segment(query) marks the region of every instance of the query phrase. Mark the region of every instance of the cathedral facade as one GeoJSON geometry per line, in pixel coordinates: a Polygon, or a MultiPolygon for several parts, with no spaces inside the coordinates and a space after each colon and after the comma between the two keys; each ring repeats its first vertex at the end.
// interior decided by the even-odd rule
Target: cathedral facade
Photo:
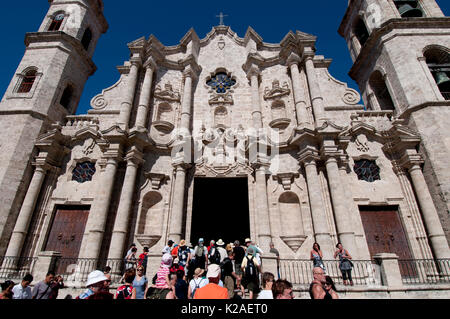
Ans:
{"type": "Polygon", "coordinates": [[[216,26],[202,39],[191,28],[176,46],[165,46],[155,36],[141,38],[129,43],[130,59],[118,68],[118,82],[92,98],[90,111],[83,115],[74,115],[84,84],[96,68],[92,58],[99,37],[108,30],[101,0],[53,0],[38,32],[27,33],[25,54],[0,104],[0,120],[7,133],[1,136],[0,181],[2,206],[0,210],[0,255],[13,258],[38,256],[45,252],[58,252],[63,259],[122,260],[131,243],[136,243],[139,251],[149,246],[153,270],[158,266],[162,250],[170,238],[177,243],[182,239],[195,246],[199,239],[232,241],[251,238],[268,257],[271,243],[280,251],[280,261],[308,260],[313,243],[319,243],[326,260],[331,260],[339,241],[356,260],[371,260],[378,254],[395,254],[399,260],[446,260],[450,258],[449,241],[450,133],[446,120],[450,114],[450,23],[434,0],[401,1],[385,0],[350,0],[339,31],[347,43],[354,63],[349,75],[358,83],[361,94],[332,76],[328,70],[331,60],[317,54],[316,37],[299,31],[289,33],[278,43],[267,43],[250,27],[242,38],[225,25],[216,26]]]}

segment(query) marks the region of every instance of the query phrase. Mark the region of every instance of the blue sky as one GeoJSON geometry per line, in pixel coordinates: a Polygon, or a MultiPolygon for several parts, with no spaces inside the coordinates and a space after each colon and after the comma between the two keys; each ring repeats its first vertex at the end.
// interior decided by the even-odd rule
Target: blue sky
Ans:
{"type": "MultiPolygon", "coordinates": [[[[281,0],[275,1],[238,1],[232,0],[216,3],[212,1],[193,1],[105,0],[105,16],[110,26],[108,32],[100,39],[93,60],[99,69],[87,82],[76,114],[85,114],[90,107],[90,100],[104,89],[115,83],[120,76],[116,68],[129,58],[128,43],[143,36],[147,38],[153,33],[165,46],[176,45],[192,26],[200,38],[204,38],[212,27],[219,24],[219,19],[215,16],[222,12],[229,16],[223,21],[242,38],[250,25],[267,43],[279,43],[288,32],[298,30],[317,36],[317,54],[333,59],[329,72],[339,80],[348,83],[349,87],[358,89],[356,83],[347,76],[352,64],[345,40],[336,32],[345,12],[348,0],[318,1],[281,0]]],[[[37,31],[48,9],[48,0],[26,0],[24,1],[2,1],[0,27],[4,31],[2,35],[3,50],[0,50],[0,94],[3,95],[25,51],[24,40],[25,33],[37,31]]],[[[446,16],[450,15],[450,0],[437,0],[446,16]]]]}

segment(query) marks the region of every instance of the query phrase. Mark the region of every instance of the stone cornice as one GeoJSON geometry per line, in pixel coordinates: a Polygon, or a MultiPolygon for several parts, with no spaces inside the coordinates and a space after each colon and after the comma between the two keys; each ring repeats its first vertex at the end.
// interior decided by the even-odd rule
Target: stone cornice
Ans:
{"type": "MultiPolygon", "coordinates": [[[[372,60],[367,58],[372,54],[372,49],[379,50],[380,46],[379,41],[381,37],[396,29],[431,29],[446,28],[450,33],[450,17],[429,17],[425,18],[416,18],[408,19],[402,18],[391,19],[383,23],[380,27],[373,30],[366,42],[364,46],[362,46],[361,50],[354,63],[349,73],[350,77],[355,80],[357,79],[357,73],[364,63],[372,60]]],[[[417,35],[414,33],[401,33],[394,36],[412,36],[417,35]]],[[[388,38],[392,40],[392,37],[388,38]]]]}
{"type": "MultiPolygon", "coordinates": [[[[74,48],[79,55],[86,63],[89,75],[94,74],[97,69],[91,58],[86,51],[79,40],[61,31],[54,31],[50,32],[40,32],[26,33],[25,40],[25,44],[28,50],[31,43],[54,43],[63,42],[70,45],[73,49],[74,48]]],[[[33,48],[34,49],[46,49],[41,47],[33,48]]]]}

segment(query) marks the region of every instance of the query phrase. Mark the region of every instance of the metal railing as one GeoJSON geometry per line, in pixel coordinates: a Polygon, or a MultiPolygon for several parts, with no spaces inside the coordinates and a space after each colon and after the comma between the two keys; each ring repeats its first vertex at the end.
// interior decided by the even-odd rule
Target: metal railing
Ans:
{"type": "Polygon", "coordinates": [[[430,259],[426,260],[399,260],[399,266],[402,276],[403,284],[429,284],[446,283],[450,283],[450,259],[431,260],[430,259]]]}
{"type": "MultiPolygon", "coordinates": [[[[280,276],[293,284],[300,285],[309,285],[313,279],[313,262],[310,260],[302,260],[287,259],[283,260],[280,260],[280,276]]],[[[351,272],[353,284],[361,286],[380,285],[381,281],[380,267],[374,260],[352,260],[353,265],[352,272],[351,272]]],[[[332,278],[335,284],[343,284],[343,279],[341,270],[339,268],[339,262],[335,260],[324,260],[325,272],[328,275],[332,278]]]]}
{"type": "Polygon", "coordinates": [[[8,279],[14,281],[20,281],[27,274],[33,272],[34,266],[38,258],[36,257],[10,257],[0,256],[0,278],[8,279]]]}

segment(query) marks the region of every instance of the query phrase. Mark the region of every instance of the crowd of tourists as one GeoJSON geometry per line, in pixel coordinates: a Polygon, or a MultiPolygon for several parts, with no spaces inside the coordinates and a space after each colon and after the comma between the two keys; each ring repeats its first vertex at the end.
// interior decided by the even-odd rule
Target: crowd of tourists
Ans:
{"type": "MultiPolygon", "coordinates": [[[[276,279],[273,273],[262,271],[261,248],[248,238],[242,246],[238,240],[232,243],[226,244],[220,238],[216,243],[213,239],[207,246],[201,237],[195,247],[188,247],[183,239],[178,245],[170,239],[163,250],[159,268],[150,281],[146,275],[149,253],[148,247],[144,247],[143,252],[138,256],[136,245],[132,244],[124,259],[126,269],[114,294],[110,292],[111,278],[111,268],[107,266],[101,271],[97,269],[88,275],[85,291],[74,299],[231,299],[293,299],[293,286],[289,281],[280,278],[279,270],[276,279]]],[[[28,273],[18,285],[9,280],[2,284],[0,299],[57,299],[59,289],[64,287],[62,277],[49,272],[44,280],[36,284],[31,291],[30,285],[34,277],[28,273]]],[[[313,280],[310,285],[309,294],[312,299],[337,299],[338,297],[332,277],[326,275],[322,252],[318,244],[314,243],[310,256],[313,263],[313,280]]],[[[351,274],[352,265],[350,253],[339,242],[333,258],[339,258],[339,263],[345,285],[353,285],[351,274]]],[[[280,255],[271,242],[269,252],[280,255]]],[[[65,299],[71,299],[72,295],[67,295],[65,299]]]]}

